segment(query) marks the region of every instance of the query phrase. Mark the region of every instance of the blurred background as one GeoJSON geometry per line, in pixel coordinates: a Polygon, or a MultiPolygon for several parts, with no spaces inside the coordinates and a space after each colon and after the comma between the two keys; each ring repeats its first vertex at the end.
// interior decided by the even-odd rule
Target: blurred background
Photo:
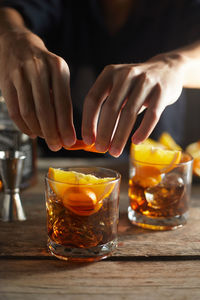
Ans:
{"type": "Polygon", "coordinates": [[[185,141],[184,142],[186,145],[198,140],[200,140],[200,90],[192,89],[186,89],[187,105],[187,109],[186,118],[184,126],[184,137],[185,141]]]}
{"type": "MultiPolygon", "coordinates": [[[[179,13],[181,3],[190,3],[190,1],[150,1],[145,0],[135,1],[87,1],[83,2],[79,1],[39,1],[33,0],[29,1],[21,0],[0,0],[0,3],[16,8],[23,16],[29,28],[43,39],[49,50],[64,58],[70,66],[72,100],[74,109],[74,120],[78,138],[81,138],[81,120],[84,97],[105,65],[119,63],[139,63],[145,61],[157,54],[165,52],[196,40],[199,26],[199,7],[191,9],[191,14],[187,7],[182,9],[183,14],[179,13]],[[109,4],[122,3],[129,3],[128,10],[125,17],[126,22],[121,24],[117,32],[110,31],[110,15],[118,25],[121,9],[113,10],[114,14],[109,15],[105,14],[105,6],[110,12],[109,4]],[[58,21],[54,24],[52,20],[52,15],[58,21]],[[63,2],[63,7],[58,4],[63,2]],[[135,8],[135,2],[139,3],[135,8]],[[53,31],[52,25],[56,25],[53,31]],[[77,10],[77,3],[80,8],[77,10]]],[[[178,144],[184,148],[189,144],[200,139],[199,127],[200,97],[200,90],[185,89],[181,100],[166,109],[162,116],[165,124],[159,127],[159,131],[154,130],[153,135],[158,137],[166,128],[178,144]],[[177,120],[181,114],[181,107],[186,99],[186,113],[184,119],[177,120]]],[[[68,151],[63,149],[57,152],[50,151],[42,139],[37,139],[38,156],[43,157],[47,156],[82,157],[108,156],[80,151],[68,151]]],[[[130,140],[124,152],[128,153],[130,140]]],[[[197,6],[198,1],[191,1],[197,6]]]]}

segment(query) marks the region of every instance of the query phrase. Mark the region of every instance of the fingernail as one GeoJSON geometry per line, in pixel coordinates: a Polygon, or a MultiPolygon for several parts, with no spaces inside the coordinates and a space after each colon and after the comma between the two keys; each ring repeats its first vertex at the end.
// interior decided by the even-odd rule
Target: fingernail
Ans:
{"type": "Polygon", "coordinates": [[[105,153],[108,148],[102,145],[97,143],[96,145],[95,143],[95,147],[97,151],[101,153],[105,153]]]}
{"type": "Polygon", "coordinates": [[[140,140],[134,137],[132,139],[132,143],[137,145],[138,144],[142,143],[141,142],[140,140]]]}
{"type": "Polygon", "coordinates": [[[118,151],[120,150],[113,147],[112,149],[112,146],[109,150],[109,152],[112,156],[117,157],[119,157],[121,153],[121,151],[118,151]]]}
{"type": "Polygon", "coordinates": [[[55,151],[59,151],[62,147],[59,145],[48,145],[48,146],[51,150],[57,152],[55,151]]]}
{"type": "Polygon", "coordinates": [[[70,147],[71,146],[75,144],[75,139],[71,138],[67,137],[69,138],[64,138],[63,140],[64,146],[70,147]]]}
{"type": "Polygon", "coordinates": [[[85,136],[87,137],[83,137],[83,140],[85,144],[90,145],[94,143],[93,139],[91,137],[85,136]]]}

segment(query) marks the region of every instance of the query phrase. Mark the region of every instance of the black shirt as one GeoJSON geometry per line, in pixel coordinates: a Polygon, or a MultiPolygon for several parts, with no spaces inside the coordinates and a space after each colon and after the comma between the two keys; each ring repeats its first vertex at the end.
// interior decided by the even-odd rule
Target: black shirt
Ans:
{"type": "MultiPolygon", "coordinates": [[[[69,65],[71,73],[72,98],[76,123],[76,130],[80,130],[81,109],[84,97],[96,77],[107,64],[130,63],[144,62],[146,60],[159,53],[169,51],[188,44],[200,38],[200,0],[139,0],[137,5],[131,12],[127,23],[114,35],[110,34],[105,24],[99,0],[4,0],[1,5],[15,8],[22,14],[27,25],[32,31],[40,36],[45,42],[48,49],[65,59],[69,65]]],[[[169,132],[179,144],[183,145],[184,141],[183,139],[185,104],[184,93],[182,93],[180,99],[174,104],[166,108],[158,124],[153,132],[152,137],[155,138],[165,130],[169,132]]]]}

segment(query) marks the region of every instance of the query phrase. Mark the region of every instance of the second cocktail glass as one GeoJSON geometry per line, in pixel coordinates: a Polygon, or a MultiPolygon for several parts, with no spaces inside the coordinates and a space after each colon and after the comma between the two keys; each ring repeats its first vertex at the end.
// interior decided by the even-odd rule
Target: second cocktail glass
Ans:
{"type": "MultiPolygon", "coordinates": [[[[141,160],[136,160],[133,156],[133,150],[130,155],[129,190],[129,198],[130,204],[128,208],[128,218],[133,224],[141,227],[156,230],[165,230],[174,229],[183,226],[187,222],[189,206],[190,194],[192,175],[192,165],[193,159],[189,154],[176,152],[170,164],[158,164],[152,161],[154,158],[155,151],[160,151],[155,148],[149,148],[152,153],[149,157],[149,162],[145,161],[145,152],[141,156],[141,160]],[[181,155],[180,163],[176,163],[176,154],[181,155]]],[[[158,153],[158,159],[159,157],[159,152],[158,153]]]]}

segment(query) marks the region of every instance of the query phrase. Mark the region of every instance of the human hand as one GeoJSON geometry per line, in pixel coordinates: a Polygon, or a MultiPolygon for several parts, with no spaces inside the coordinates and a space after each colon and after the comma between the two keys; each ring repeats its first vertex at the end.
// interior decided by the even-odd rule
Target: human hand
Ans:
{"type": "Polygon", "coordinates": [[[33,138],[37,136],[43,137],[51,150],[56,151],[60,149],[63,145],[70,146],[75,142],[76,138],[73,122],[69,78],[70,77],[68,65],[63,59],[48,51],[43,42],[39,37],[27,30],[13,30],[0,35],[0,87],[5,99],[10,117],[21,131],[33,138]]]}
{"type": "Polygon", "coordinates": [[[138,64],[108,65],[99,76],[86,97],[84,103],[82,127],[82,136],[85,143],[90,144],[95,141],[96,149],[103,152],[108,148],[111,155],[118,157],[122,152],[132,130],[138,114],[146,109],[143,119],[139,127],[132,136],[132,141],[137,144],[146,139],[151,133],[158,121],[165,107],[175,102],[179,97],[183,88],[182,77],[181,59],[178,55],[172,54],[159,55],[144,63],[138,64]]]}

